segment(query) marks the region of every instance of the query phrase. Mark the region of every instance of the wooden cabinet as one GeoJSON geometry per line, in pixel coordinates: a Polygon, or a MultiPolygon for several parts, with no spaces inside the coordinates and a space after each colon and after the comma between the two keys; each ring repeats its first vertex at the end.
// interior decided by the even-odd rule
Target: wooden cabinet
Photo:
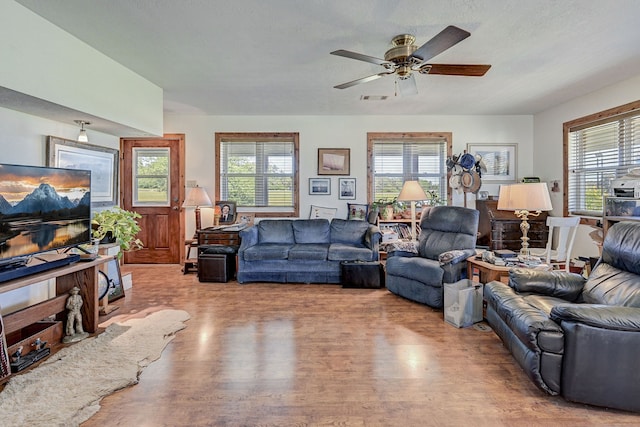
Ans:
{"type": "MultiPolygon", "coordinates": [[[[489,250],[508,249],[516,252],[520,250],[522,242],[521,240],[522,234],[520,227],[521,219],[515,216],[513,211],[497,210],[497,200],[476,200],[476,208],[480,211],[477,246],[486,246],[489,250]]],[[[528,233],[529,241],[530,248],[543,248],[546,246],[548,237],[548,228],[546,224],[547,212],[543,212],[538,216],[529,218],[530,229],[528,233]]]]}
{"type": "Polygon", "coordinates": [[[213,230],[203,229],[197,231],[198,241],[198,245],[218,244],[230,246],[240,246],[240,242],[239,231],[228,231],[223,229],[219,230],[213,230]]]}

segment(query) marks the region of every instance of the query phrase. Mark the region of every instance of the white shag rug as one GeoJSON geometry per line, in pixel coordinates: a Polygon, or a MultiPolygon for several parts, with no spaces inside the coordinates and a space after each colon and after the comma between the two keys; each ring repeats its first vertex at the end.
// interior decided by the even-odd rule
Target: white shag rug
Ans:
{"type": "Polygon", "coordinates": [[[118,390],[137,383],[143,368],[159,358],[164,348],[174,337],[176,332],[186,327],[185,323],[190,317],[187,312],[179,310],[161,310],[146,317],[109,325],[104,332],[95,337],[89,338],[65,348],[51,356],[37,367],[25,373],[12,377],[0,394],[0,424],[8,426],[76,426],[88,419],[100,409],[99,403],[102,398],[118,390]]]}

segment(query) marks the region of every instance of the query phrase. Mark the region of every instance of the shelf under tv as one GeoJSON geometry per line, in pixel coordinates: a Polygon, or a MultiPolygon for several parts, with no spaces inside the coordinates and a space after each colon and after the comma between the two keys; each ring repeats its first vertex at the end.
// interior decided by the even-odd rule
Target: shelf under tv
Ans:
{"type": "Polygon", "coordinates": [[[0,270],[0,283],[42,272],[51,269],[65,266],[78,261],[80,259],[80,255],[76,254],[39,254],[31,256],[26,263],[0,270]]]}

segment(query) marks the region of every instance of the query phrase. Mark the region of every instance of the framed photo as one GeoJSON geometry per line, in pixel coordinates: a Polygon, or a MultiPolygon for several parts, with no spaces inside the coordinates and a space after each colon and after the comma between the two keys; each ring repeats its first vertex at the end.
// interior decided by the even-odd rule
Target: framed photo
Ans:
{"type": "Polygon", "coordinates": [[[482,170],[482,176],[481,178],[483,182],[515,182],[517,179],[517,144],[473,144],[467,144],[467,152],[473,155],[478,155],[482,156],[482,161],[486,167],[486,172],[482,170]]]}
{"type": "Polygon", "coordinates": [[[93,207],[106,206],[112,206],[118,204],[118,163],[119,159],[118,150],[60,138],[48,135],[47,142],[47,166],[74,169],[91,170],[91,203],[93,207]]]}
{"type": "Polygon", "coordinates": [[[318,175],[350,175],[350,149],[328,149],[320,148],[318,151],[318,175]]]}
{"type": "Polygon", "coordinates": [[[330,178],[309,178],[309,195],[331,195],[331,182],[330,178]]]}
{"type": "Polygon", "coordinates": [[[356,178],[339,178],[339,199],[354,200],[356,199],[356,178]]]}
{"type": "Polygon", "coordinates": [[[106,271],[103,271],[107,274],[109,283],[108,302],[110,303],[116,300],[125,296],[124,288],[122,283],[122,279],[118,261],[116,257],[106,263],[106,271]]]}
{"type": "Polygon", "coordinates": [[[235,222],[236,216],[236,203],[232,201],[218,201],[216,204],[215,215],[219,216],[219,225],[232,224],[235,222]]]}
{"type": "Polygon", "coordinates": [[[347,220],[361,220],[366,221],[368,214],[368,204],[354,204],[348,203],[348,215],[347,220]]]}
{"type": "Polygon", "coordinates": [[[238,220],[237,223],[240,224],[247,224],[245,225],[250,226],[254,225],[255,218],[255,214],[253,213],[239,212],[237,215],[238,220]]]}

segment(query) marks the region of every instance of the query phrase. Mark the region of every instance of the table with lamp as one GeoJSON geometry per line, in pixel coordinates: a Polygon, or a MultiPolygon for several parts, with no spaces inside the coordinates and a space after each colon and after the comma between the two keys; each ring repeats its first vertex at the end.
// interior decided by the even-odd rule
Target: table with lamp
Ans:
{"type": "MultiPolygon", "coordinates": [[[[528,234],[530,227],[528,221],[530,217],[536,217],[544,211],[552,211],[552,206],[547,185],[544,181],[537,183],[521,183],[509,185],[502,185],[500,189],[497,210],[513,211],[515,215],[522,220],[520,226],[522,234],[521,241],[521,248],[518,255],[518,260],[525,266],[529,263],[535,264],[535,259],[530,255],[528,234]]],[[[470,258],[467,263],[468,277],[471,278],[477,271],[480,282],[485,283],[495,280],[506,280],[511,266],[497,265],[482,259],[470,258]]]]}
{"type": "Polygon", "coordinates": [[[192,269],[197,270],[197,258],[191,256],[192,248],[197,251],[198,243],[198,230],[202,229],[200,207],[212,207],[213,205],[206,191],[203,187],[195,186],[190,189],[182,206],[184,208],[195,208],[195,230],[193,239],[185,239],[185,258],[183,266],[183,273],[186,274],[192,269]]]}

